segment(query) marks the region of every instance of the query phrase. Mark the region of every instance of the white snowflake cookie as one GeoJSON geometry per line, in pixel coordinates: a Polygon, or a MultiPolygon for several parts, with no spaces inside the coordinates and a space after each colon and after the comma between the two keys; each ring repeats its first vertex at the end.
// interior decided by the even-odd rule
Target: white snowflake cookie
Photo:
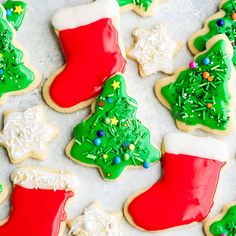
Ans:
{"type": "Polygon", "coordinates": [[[68,222],[70,229],[69,235],[78,236],[119,236],[118,225],[122,217],[122,213],[115,213],[109,214],[105,212],[97,202],[95,202],[86,209],[85,208],[84,214],[68,222]]]}
{"type": "Polygon", "coordinates": [[[173,62],[175,55],[179,52],[182,47],[181,44],[171,39],[168,35],[166,27],[164,24],[160,24],[155,27],[151,29],[137,29],[133,31],[133,34],[135,42],[133,46],[127,50],[127,56],[132,59],[137,61],[139,65],[139,71],[141,76],[144,77],[149,76],[158,72],[163,72],[167,74],[172,74],[174,70],[173,66],[173,62]]]}
{"type": "Polygon", "coordinates": [[[29,158],[44,160],[47,155],[47,144],[51,141],[57,136],[59,132],[57,128],[47,123],[43,108],[41,105],[30,108],[24,112],[6,112],[4,115],[4,127],[0,133],[0,144],[6,148],[11,162],[15,164],[20,163],[29,158]]]}

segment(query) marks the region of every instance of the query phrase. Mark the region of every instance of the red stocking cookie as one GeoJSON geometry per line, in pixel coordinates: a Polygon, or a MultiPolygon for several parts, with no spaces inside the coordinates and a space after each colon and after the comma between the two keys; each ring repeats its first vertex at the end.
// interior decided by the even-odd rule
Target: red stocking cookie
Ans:
{"type": "Polygon", "coordinates": [[[12,205],[12,209],[9,217],[6,223],[0,227],[0,235],[3,236],[27,235],[38,236],[57,236],[64,232],[65,222],[67,216],[65,210],[69,200],[74,194],[73,189],[76,185],[76,178],[72,175],[64,171],[51,171],[44,169],[25,167],[21,167],[14,171],[11,178],[14,184],[13,192],[11,197],[12,205]]]}
{"type": "Polygon", "coordinates": [[[53,25],[57,32],[63,51],[65,55],[66,65],[60,69],[48,79],[44,86],[44,97],[48,104],[56,110],[62,112],[72,112],[85,107],[91,104],[96,96],[100,93],[105,80],[109,78],[114,74],[118,72],[124,72],[126,62],[122,55],[119,43],[119,35],[116,27],[119,19],[119,6],[116,0],[98,0],[90,4],[83,5],[72,8],[62,9],[55,14],[52,21],[53,25]]]}
{"type": "Polygon", "coordinates": [[[149,189],[135,194],[128,199],[125,205],[125,215],[128,221],[133,225],[138,228],[149,231],[158,231],[165,230],[169,228],[187,225],[194,222],[201,222],[206,218],[210,211],[213,204],[213,200],[218,182],[220,171],[228,158],[229,152],[225,143],[210,137],[196,137],[181,133],[174,133],[166,136],[164,142],[164,155],[162,159],[163,171],[163,177],[149,189]]]}

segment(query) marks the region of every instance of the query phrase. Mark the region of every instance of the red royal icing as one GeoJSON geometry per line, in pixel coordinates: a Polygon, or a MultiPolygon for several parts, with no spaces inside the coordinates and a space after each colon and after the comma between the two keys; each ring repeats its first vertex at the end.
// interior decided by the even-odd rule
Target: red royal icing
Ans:
{"type": "Polygon", "coordinates": [[[118,42],[118,33],[116,29],[113,25],[111,19],[102,19],[88,25],[79,27],[75,29],[64,30],[59,32],[59,36],[65,56],[66,64],[65,68],[54,80],[50,87],[50,95],[52,100],[59,106],[64,108],[68,108],[90,99],[96,96],[100,93],[105,80],[109,78],[114,74],[119,72],[124,73],[126,62],[121,53],[118,42]]]}
{"type": "Polygon", "coordinates": [[[34,236],[58,236],[59,231],[61,222],[66,220],[66,216],[64,211],[65,205],[68,199],[74,195],[72,191],[56,190],[58,191],[51,190],[31,189],[27,189],[22,187],[16,184],[12,196],[12,210],[9,218],[7,223],[0,227],[0,236],[21,236],[25,235],[34,236]]]}
{"type": "Polygon", "coordinates": [[[148,231],[153,231],[164,230],[173,227],[185,225],[194,222],[201,222],[207,217],[213,204],[213,200],[218,182],[220,170],[225,163],[208,159],[185,155],[176,155],[166,153],[162,159],[163,169],[163,177],[148,190],[137,197],[128,205],[128,212],[136,225],[148,231]]]}

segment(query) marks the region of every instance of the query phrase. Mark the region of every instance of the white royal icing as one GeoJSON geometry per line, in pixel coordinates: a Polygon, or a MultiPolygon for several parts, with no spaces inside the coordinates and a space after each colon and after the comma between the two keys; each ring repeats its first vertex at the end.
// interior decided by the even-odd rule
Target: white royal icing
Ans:
{"type": "Polygon", "coordinates": [[[159,71],[161,71],[169,74],[173,72],[173,60],[178,44],[170,38],[167,34],[165,26],[162,24],[160,24],[150,30],[142,29],[138,29],[133,32],[133,35],[138,39],[134,46],[127,54],[137,60],[140,65],[143,72],[146,76],[153,74],[159,71]]]}
{"type": "Polygon", "coordinates": [[[65,171],[61,170],[62,171],[52,171],[44,169],[29,167],[21,167],[14,170],[11,176],[11,179],[14,184],[19,185],[25,188],[30,189],[42,189],[63,190],[72,190],[77,188],[78,184],[78,182],[76,176],[69,174],[65,171]]]}
{"type": "Polygon", "coordinates": [[[166,135],[164,139],[164,148],[166,153],[177,154],[175,155],[182,154],[203,158],[210,159],[211,159],[223,162],[227,161],[229,158],[229,150],[227,144],[223,141],[210,137],[202,137],[194,136],[183,133],[172,133],[167,135],[166,135]]]}
{"type": "Polygon", "coordinates": [[[61,31],[67,29],[71,29],[86,25],[94,22],[104,18],[112,18],[116,16],[119,16],[119,6],[117,1],[115,0],[96,0],[96,1],[89,4],[81,5],[74,7],[62,9],[56,12],[52,19],[52,23],[54,27],[56,29],[61,31]]]}
{"type": "Polygon", "coordinates": [[[69,235],[78,236],[118,236],[118,227],[119,217],[113,214],[108,214],[101,209],[97,204],[98,203],[94,203],[87,208],[82,216],[80,216],[74,219],[71,224],[71,229],[69,233],[69,235]]]}
{"type": "Polygon", "coordinates": [[[59,131],[56,128],[46,123],[45,122],[45,115],[42,106],[36,106],[29,109],[24,112],[11,112],[4,117],[4,127],[0,134],[0,143],[4,145],[7,148],[10,158],[16,162],[23,157],[28,155],[32,152],[36,153],[43,156],[45,155],[46,147],[47,143],[51,141],[59,131]]]}

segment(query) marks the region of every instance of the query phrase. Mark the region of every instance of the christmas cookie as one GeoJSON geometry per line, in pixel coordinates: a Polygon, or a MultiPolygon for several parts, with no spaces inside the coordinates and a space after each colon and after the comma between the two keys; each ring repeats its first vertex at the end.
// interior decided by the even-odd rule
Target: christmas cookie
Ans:
{"type": "Polygon", "coordinates": [[[136,113],[138,106],[136,101],[127,95],[125,81],[122,75],[116,75],[106,81],[102,93],[98,98],[92,109],[92,114],[85,120],[76,126],[73,133],[74,138],[67,147],[66,153],[72,160],[83,165],[100,168],[99,169],[102,176],[105,180],[114,180],[118,178],[127,167],[139,167],[148,168],[160,159],[160,153],[158,149],[154,148],[150,142],[150,133],[148,129],[136,118],[136,113]]]}
{"type": "Polygon", "coordinates": [[[113,213],[109,214],[104,211],[99,204],[95,202],[87,208],[84,212],[84,214],[70,221],[68,221],[68,223],[70,230],[69,235],[78,236],[86,236],[84,235],[93,236],[97,236],[95,235],[104,236],[119,236],[118,225],[122,217],[122,213],[113,213]]]}
{"type": "Polygon", "coordinates": [[[24,54],[23,50],[18,47],[15,38],[15,31],[9,22],[5,18],[6,13],[3,7],[0,4],[0,39],[1,37],[0,44],[0,105],[4,103],[8,95],[16,95],[20,94],[25,93],[34,89],[37,87],[40,81],[39,76],[35,70],[28,63],[24,54]]]}
{"type": "Polygon", "coordinates": [[[17,30],[20,28],[20,27],[24,19],[25,14],[27,5],[25,2],[19,1],[7,0],[3,5],[6,11],[6,17],[8,21],[12,24],[16,31],[17,30]]]}
{"type": "Polygon", "coordinates": [[[151,16],[155,14],[159,3],[164,1],[166,0],[117,0],[121,8],[121,12],[125,12],[133,10],[134,11],[138,14],[142,16],[151,16]]]}
{"type": "Polygon", "coordinates": [[[189,41],[189,47],[191,51],[195,54],[196,54],[200,51],[204,51],[206,49],[206,45],[207,41],[211,39],[213,37],[220,34],[224,34],[227,36],[231,43],[234,49],[233,63],[236,65],[236,44],[235,46],[236,41],[234,31],[235,33],[236,27],[236,1],[234,0],[223,0],[220,4],[220,11],[216,14],[209,18],[206,22],[203,29],[199,31],[192,36],[189,41]]]}
{"type": "Polygon", "coordinates": [[[133,35],[135,40],[135,44],[127,50],[127,55],[128,57],[137,61],[139,65],[139,71],[141,76],[144,77],[151,75],[159,71],[169,74],[173,74],[173,60],[175,56],[181,49],[180,42],[179,44],[170,38],[168,35],[166,27],[164,24],[160,24],[155,27],[149,30],[145,29],[137,29],[133,31],[133,35]]]}
{"type": "Polygon", "coordinates": [[[139,229],[149,231],[160,231],[169,229],[175,227],[185,226],[195,222],[202,222],[208,215],[214,202],[214,197],[221,169],[225,164],[229,156],[229,151],[225,142],[209,137],[198,137],[189,135],[182,133],[173,133],[168,135],[164,138],[162,163],[163,171],[162,177],[151,187],[147,189],[130,196],[125,204],[124,210],[126,218],[130,224],[139,229]]]}
{"type": "Polygon", "coordinates": [[[6,148],[11,162],[15,164],[23,161],[30,157],[36,159],[44,160],[47,155],[47,144],[54,139],[59,132],[57,128],[47,123],[43,108],[42,106],[36,106],[29,109],[24,112],[6,112],[4,115],[4,127],[0,133],[0,144],[6,148]]]}
{"type": "Polygon", "coordinates": [[[0,182],[0,204],[2,204],[7,197],[8,195],[8,190],[7,186],[3,184],[0,182]]]}
{"type": "Polygon", "coordinates": [[[230,133],[234,127],[234,118],[232,114],[231,84],[235,76],[235,71],[232,63],[233,51],[232,47],[226,36],[222,35],[214,37],[208,41],[206,51],[196,56],[193,61],[191,61],[188,68],[186,67],[178,69],[174,76],[157,81],[155,89],[157,96],[161,103],[171,111],[173,116],[176,121],[178,128],[184,131],[189,131],[198,128],[216,134],[221,134],[230,133]]]}
{"type": "Polygon", "coordinates": [[[78,184],[77,181],[77,177],[72,175],[66,171],[53,170],[31,167],[21,167],[12,172],[11,179],[14,185],[11,197],[12,208],[11,209],[10,215],[7,219],[0,223],[0,235],[8,236],[19,235],[46,236],[46,235],[55,236],[63,235],[64,230],[66,225],[67,215],[66,211],[69,206],[69,200],[73,197],[78,184]]]}
{"type": "Polygon", "coordinates": [[[204,225],[204,228],[207,236],[234,236],[236,232],[236,202],[232,202],[234,203],[228,204],[224,207],[223,212],[219,215],[213,218],[208,220],[204,225]]]}
{"type": "Polygon", "coordinates": [[[119,6],[116,0],[98,0],[89,4],[60,10],[54,16],[52,22],[61,43],[62,48],[65,55],[66,64],[50,77],[44,85],[43,94],[46,101],[51,107],[60,112],[73,112],[90,105],[100,93],[104,82],[114,74],[118,72],[124,73],[126,62],[123,57],[120,45],[119,33],[117,31],[119,23],[119,6]]]}

